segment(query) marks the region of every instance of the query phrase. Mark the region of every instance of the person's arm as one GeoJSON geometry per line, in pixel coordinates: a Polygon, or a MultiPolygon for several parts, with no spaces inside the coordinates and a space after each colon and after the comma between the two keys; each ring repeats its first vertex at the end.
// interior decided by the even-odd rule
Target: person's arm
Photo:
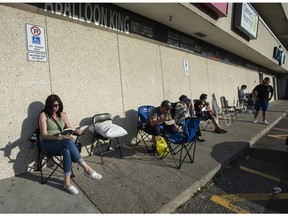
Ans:
{"type": "Polygon", "coordinates": [[[252,94],[255,99],[255,100],[259,100],[258,96],[256,95],[256,91],[257,91],[255,87],[252,91],[252,94]]]}
{"type": "Polygon", "coordinates": [[[51,135],[48,134],[47,127],[47,120],[46,122],[47,118],[45,112],[42,112],[39,117],[39,122],[40,132],[42,139],[49,140],[61,140],[66,139],[70,137],[70,135],[64,135],[58,134],[57,136],[51,135]]]}
{"type": "Polygon", "coordinates": [[[158,119],[158,120],[153,118],[153,115],[150,119],[150,124],[151,126],[155,126],[163,123],[168,120],[169,120],[169,114],[167,114],[162,117],[163,118],[158,119]]]}
{"type": "MultiPolygon", "coordinates": [[[[61,116],[65,124],[65,128],[72,128],[72,127],[68,118],[65,112],[61,112],[61,116]]],[[[83,131],[79,128],[77,128],[76,130],[75,128],[75,133],[79,135],[81,135],[83,131]]]]}
{"type": "Polygon", "coordinates": [[[274,91],[273,87],[271,86],[270,96],[268,100],[270,101],[272,99],[274,91]]]}

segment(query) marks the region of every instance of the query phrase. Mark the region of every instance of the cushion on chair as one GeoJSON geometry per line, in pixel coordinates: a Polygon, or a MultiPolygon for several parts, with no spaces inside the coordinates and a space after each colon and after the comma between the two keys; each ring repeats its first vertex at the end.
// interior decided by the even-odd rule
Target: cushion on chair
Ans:
{"type": "MultiPolygon", "coordinates": [[[[103,136],[103,137],[111,139],[112,138],[121,137],[128,134],[126,130],[123,128],[119,126],[112,123],[112,121],[108,120],[106,121],[94,123],[96,132],[103,136]]],[[[95,133],[93,124],[91,124],[88,129],[92,133],[95,133]]]]}

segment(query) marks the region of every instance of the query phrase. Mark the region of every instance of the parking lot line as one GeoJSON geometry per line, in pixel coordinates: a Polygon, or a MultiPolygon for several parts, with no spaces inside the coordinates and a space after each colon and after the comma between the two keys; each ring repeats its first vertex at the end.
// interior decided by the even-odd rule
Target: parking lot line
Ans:
{"type": "Polygon", "coordinates": [[[267,174],[254,170],[240,165],[240,169],[251,173],[254,174],[261,176],[266,178],[280,183],[284,183],[287,184],[288,182],[288,181],[284,180],[281,179],[268,174],[267,174]]]}
{"type": "Polygon", "coordinates": [[[230,203],[230,201],[221,196],[215,195],[214,194],[211,198],[211,200],[224,207],[234,212],[239,213],[251,213],[246,210],[234,205],[230,203]]]}

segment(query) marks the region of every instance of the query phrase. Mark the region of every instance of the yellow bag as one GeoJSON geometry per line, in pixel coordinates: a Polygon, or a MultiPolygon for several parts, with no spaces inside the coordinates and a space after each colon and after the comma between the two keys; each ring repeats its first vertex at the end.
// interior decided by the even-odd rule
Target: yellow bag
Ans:
{"type": "Polygon", "coordinates": [[[156,141],[156,149],[157,155],[161,157],[165,152],[165,155],[170,155],[171,153],[164,138],[160,136],[159,135],[156,141]]]}

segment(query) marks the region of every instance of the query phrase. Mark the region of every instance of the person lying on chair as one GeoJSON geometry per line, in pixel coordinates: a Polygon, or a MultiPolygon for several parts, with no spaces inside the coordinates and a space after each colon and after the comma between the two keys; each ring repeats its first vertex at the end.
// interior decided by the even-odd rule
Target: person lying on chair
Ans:
{"type": "Polygon", "coordinates": [[[212,109],[210,108],[208,103],[206,102],[207,98],[207,94],[203,94],[205,93],[201,94],[199,99],[195,105],[194,109],[195,107],[196,116],[199,117],[203,118],[202,113],[203,113],[205,118],[210,119],[215,127],[214,133],[226,133],[227,131],[225,130],[219,125],[218,118],[214,113],[212,109]]]}
{"type": "MultiPolygon", "coordinates": [[[[65,112],[63,112],[63,104],[59,96],[53,94],[47,97],[44,110],[39,114],[39,118],[40,134],[41,145],[44,151],[51,154],[61,154],[63,157],[64,181],[64,188],[68,190],[72,194],[78,194],[78,189],[71,184],[70,176],[71,174],[72,160],[78,162],[80,166],[84,169],[84,175],[85,175],[95,180],[99,180],[103,177],[93,170],[84,160],[81,156],[77,148],[75,142],[71,138],[71,134],[61,134],[64,128],[71,128],[71,126],[67,116],[65,112]]],[[[81,129],[76,129],[75,133],[79,135],[83,134],[81,129]]]]}
{"type": "MultiPolygon", "coordinates": [[[[191,118],[190,110],[192,109],[192,104],[190,99],[185,95],[181,95],[179,99],[179,101],[176,105],[175,110],[175,115],[174,120],[177,125],[183,125],[183,122],[181,121],[185,121],[186,118],[191,118]]],[[[205,142],[205,138],[204,140],[201,136],[202,136],[200,129],[200,127],[199,126],[196,132],[197,140],[201,142],[205,142]]]]}
{"type": "Polygon", "coordinates": [[[167,100],[163,100],[160,107],[156,107],[150,111],[146,122],[146,129],[147,133],[152,135],[152,143],[153,141],[152,148],[152,153],[156,153],[156,139],[161,133],[161,127],[165,130],[172,134],[178,131],[174,121],[170,115],[170,111],[172,107],[171,102],[167,100]]]}

